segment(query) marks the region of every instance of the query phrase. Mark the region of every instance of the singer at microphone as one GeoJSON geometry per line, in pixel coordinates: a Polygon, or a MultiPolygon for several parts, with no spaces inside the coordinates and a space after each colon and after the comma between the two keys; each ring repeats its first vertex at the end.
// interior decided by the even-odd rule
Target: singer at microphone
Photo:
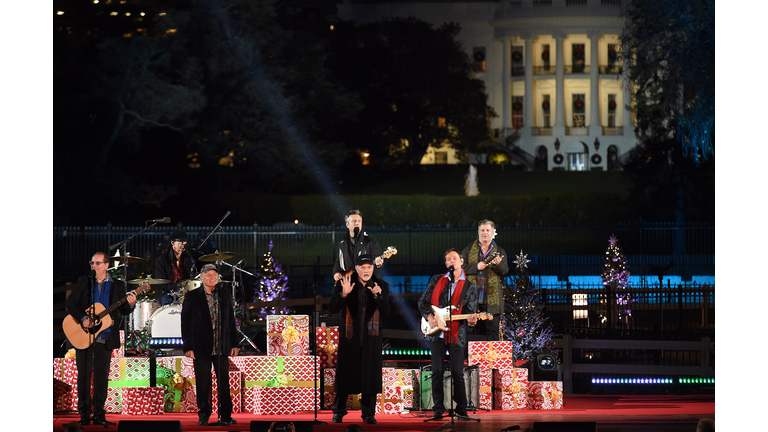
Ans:
{"type": "Polygon", "coordinates": [[[332,423],[341,423],[343,418],[347,413],[346,404],[348,395],[362,393],[361,406],[363,422],[367,424],[375,424],[376,394],[381,392],[381,369],[383,364],[382,347],[383,343],[382,330],[383,318],[391,313],[391,304],[388,284],[375,275],[374,258],[370,255],[364,254],[356,257],[354,271],[342,277],[334,286],[334,293],[329,303],[329,312],[334,313],[342,312],[347,325],[341,325],[338,344],[337,371],[335,390],[336,394],[333,411],[332,423]]]}

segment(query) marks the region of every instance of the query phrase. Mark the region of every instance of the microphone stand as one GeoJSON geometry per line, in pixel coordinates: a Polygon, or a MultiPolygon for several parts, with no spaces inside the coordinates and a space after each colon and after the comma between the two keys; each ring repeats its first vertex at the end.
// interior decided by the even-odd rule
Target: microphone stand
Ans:
{"type": "MultiPolygon", "coordinates": [[[[232,265],[224,261],[217,261],[217,263],[225,264],[229,266],[233,269],[232,282],[233,307],[236,311],[240,306],[236,300],[236,295],[237,287],[240,286],[241,290],[241,298],[244,298],[245,294],[242,282],[238,283],[237,280],[238,275],[237,271],[248,274],[255,277],[254,274],[239,268],[237,264],[232,265]]],[[[240,344],[247,341],[250,346],[258,353],[261,352],[252,340],[241,330],[242,320],[240,326],[236,325],[235,329],[242,337],[240,344]]],[[[243,315],[245,318],[245,310],[243,315]]]]}
{"type": "Polygon", "coordinates": [[[318,374],[318,368],[317,337],[316,330],[320,315],[320,311],[318,310],[317,297],[317,282],[313,280],[313,285],[314,303],[315,307],[313,313],[313,317],[310,330],[310,346],[314,359],[314,384],[315,388],[314,395],[314,416],[313,425],[324,425],[328,423],[317,419],[319,400],[318,383],[320,378],[318,374]]]}

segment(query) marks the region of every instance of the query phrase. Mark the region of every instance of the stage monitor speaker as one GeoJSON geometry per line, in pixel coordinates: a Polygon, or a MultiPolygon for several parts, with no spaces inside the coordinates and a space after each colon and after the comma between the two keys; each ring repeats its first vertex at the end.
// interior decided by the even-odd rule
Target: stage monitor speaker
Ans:
{"type": "Polygon", "coordinates": [[[118,422],[118,432],[183,432],[181,422],[177,420],[158,421],[126,420],[122,420],[118,422]]]}
{"type": "Polygon", "coordinates": [[[533,360],[533,375],[531,381],[560,381],[559,377],[560,367],[557,355],[552,353],[537,353],[533,360]]]}
{"type": "Polygon", "coordinates": [[[250,432],[313,432],[314,428],[313,422],[309,421],[251,421],[250,428],[250,432]]]}
{"type": "Polygon", "coordinates": [[[533,428],[534,432],[596,432],[597,430],[596,422],[534,422],[533,428]]]}

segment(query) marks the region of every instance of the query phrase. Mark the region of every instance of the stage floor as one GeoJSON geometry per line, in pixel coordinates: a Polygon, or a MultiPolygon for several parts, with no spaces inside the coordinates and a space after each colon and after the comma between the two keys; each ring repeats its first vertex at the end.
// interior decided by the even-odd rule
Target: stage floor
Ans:
{"type": "MultiPolygon", "coordinates": [[[[239,424],[231,426],[197,426],[197,415],[193,413],[176,414],[170,413],[154,416],[132,416],[117,414],[107,414],[106,419],[119,424],[106,428],[96,424],[83,427],[87,431],[117,431],[120,421],[169,421],[181,421],[182,431],[249,431],[251,421],[303,421],[312,422],[316,420],[327,424],[314,424],[314,432],[343,431],[346,426],[353,423],[360,424],[365,431],[378,431],[419,432],[455,430],[460,431],[479,431],[498,432],[517,425],[521,431],[534,427],[534,422],[595,422],[599,432],[694,432],[700,418],[715,418],[715,395],[674,396],[660,395],[566,396],[564,408],[560,410],[482,411],[470,412],[470,416],[480,421],[453,421],[449,418],[438,421],[423,422],[430,415],[431,411],[415,411],[399,414],[381,414],[376,416],[378,423],[374,425],[362,424],[359,411],[350,411],[341,424],[331,424],[332,411],[303,412],[288,416],[258,416],[246,413],[233,414],[239,424]]],[[[63,431],[66,424],[79,419],[78,415],[53,413],[53,431],[63,431]]],[[[570,428],[561,428],[566,432],[570,428]]]]}

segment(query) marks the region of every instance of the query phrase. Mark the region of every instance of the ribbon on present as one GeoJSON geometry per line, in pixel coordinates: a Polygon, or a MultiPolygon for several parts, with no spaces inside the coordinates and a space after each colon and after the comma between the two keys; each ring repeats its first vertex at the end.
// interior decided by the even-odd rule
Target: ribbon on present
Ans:
{"type": "Polygon", "coordinates": [[[284,384],[279,386],[308,387],[315,387],[315,381],[313,380],[301,381],[293,380],[292,375],[284,373],[283,365],[284,361],[284,357],[272,357],[276,359],[277,369],[276,375],[269,380],[246,380],[244,383],[244,388],[265,387],[278,387],[275,385],[270,385],[277,376],[284,376],[286,379],[284,384]]]}
{"type": "Polygon", "coordinates": [[[326,329],[326,338],[327,344],[318,345],[319,349],[327,353],[329,357],[338,351],[338,346],[333,343],[332,330],[329,326],[326,329]]]}
{"type": "Polygon", "coordinates": [[[74,348],[68,350],[64,357],[64,359],[75,359],[76,357],[76,352],[74,348]]]}
{"type": "Polygon", "coordinates": [[[488,342],[488,349],[487,353],[478,355],[470,355],[471,358],[477,358],[488,363],[488,368],[493,369],[494,362],[506,358],[512,358],[512,354],[500,354],[495,350],[493,346],[494,342],[490,341],[492,342],[488,342]]]}
{"type": "Polygon", "coordinates": [[[164,401],[163,401],[165,412],[181,412],[181,399],[186,389],[188,389],[196,384],[196,379],[189,379],[184,377],[178,372],[177,372],[170,376],[157,376],[157,385],[165,387],[164,401]]]}
{"type": "Polygon", "coordinates": [[[127,361],[129,358],[116,358],[112,360],[119,360],[119,380],[115,381],[108,381],[108,387],[149,387],[150,379],[142,380],[126,380],[127,372],[126,373],[127,365],[127,361]]]}

